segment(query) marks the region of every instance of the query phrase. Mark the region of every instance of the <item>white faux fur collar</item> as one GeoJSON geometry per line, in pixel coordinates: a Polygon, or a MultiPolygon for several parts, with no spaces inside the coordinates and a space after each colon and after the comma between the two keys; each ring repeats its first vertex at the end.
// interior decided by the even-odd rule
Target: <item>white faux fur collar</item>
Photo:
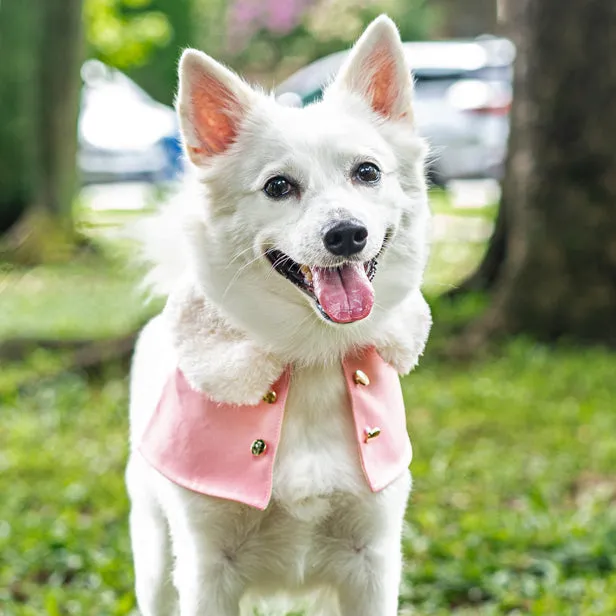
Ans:
{"type": "MultiPolygon", "coordinates": [[[[257,345],[242,332],[232,326],[206,298],[194,282],[185,279],[170,295],[164,312],[178,359],[178,364],[192,388],[206,393],[214,400],[227,403],[253,405],[259,403],[271,384],[276,381],[285,368],[286,362],[272,352],[257,345]]],[[[391,325],[374,343],[381,357],[401,374],[406,374],[415,366],[425,346],[431,323],[429,307],[418,292],[400,306],[399,311],[391,325]]]]}

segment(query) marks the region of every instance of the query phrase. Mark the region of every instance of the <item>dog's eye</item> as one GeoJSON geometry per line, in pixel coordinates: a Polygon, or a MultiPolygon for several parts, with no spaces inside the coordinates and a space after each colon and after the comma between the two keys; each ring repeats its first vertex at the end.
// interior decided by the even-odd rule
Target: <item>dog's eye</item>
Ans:
{"type": "Polygon", "coordinates": [[[379,182],[381,177],[381,171],[375,164],[368,162],[362,162],[356,169],[353,175],[354,179],[367,184],[375,184],[379,182]]]}
{"type": "Polygon", "coordinates": [[[273,199],[281,199],[291,194],[295,189],[295,187],[289,180],[282,176],[277,176],[267,181],[263,189],[263,190],[267,196],[273,199]]]}

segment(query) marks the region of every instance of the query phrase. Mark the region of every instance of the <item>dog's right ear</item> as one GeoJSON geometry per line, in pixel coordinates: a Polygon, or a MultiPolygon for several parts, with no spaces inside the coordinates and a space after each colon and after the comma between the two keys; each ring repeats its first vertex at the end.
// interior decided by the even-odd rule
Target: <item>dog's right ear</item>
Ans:
{"type": "Polygon", "coordinates": [[[382,14],[369,25],[354,46],[330,88],[332,92],[347,92],[360,97],[381,117],[389,120],[402,121],[412,125],[413,121],[412,100],[413,87],[410,69],[407,64],[403,47],[397,27],[392,20],[382,14]]]}
{"type": "Polygon", "coordinates": [[[193,49],[187,49],[182,55],[179,65],[179,88],[177,100],[177,110],[186,151],[193,164],[201,166],[206,165],[211,157],[225,152],[236,140],[241,123],[255,95],[254,91],[235,74],[205,54],[193,49]]]}

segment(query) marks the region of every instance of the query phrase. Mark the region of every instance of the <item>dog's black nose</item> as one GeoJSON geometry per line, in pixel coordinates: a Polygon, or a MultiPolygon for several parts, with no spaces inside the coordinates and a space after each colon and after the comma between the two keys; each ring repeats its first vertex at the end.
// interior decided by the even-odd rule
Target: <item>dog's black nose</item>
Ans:
{"type": "Polygon", "coordinates": [[[334,255],[348,257],[361,251],[366,245],[368,234],[367,228],[357,221],[341,221],[326,231],[323,237],[324,244],[328,251],[334,255]]]}

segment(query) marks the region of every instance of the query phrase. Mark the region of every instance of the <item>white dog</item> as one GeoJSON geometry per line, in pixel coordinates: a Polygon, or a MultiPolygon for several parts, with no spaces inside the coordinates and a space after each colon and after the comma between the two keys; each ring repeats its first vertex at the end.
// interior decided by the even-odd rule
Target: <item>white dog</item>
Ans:
{"type": "Polygon", "coordinates": [[[147,324],[136,347],[131,384],[131,452],[126,475],[132,504],[130,520],[138,603],[142,616],[236,616],[251,599],[281,592],[326,596],[327,613],[345,616],[395,616],[401,570],[401,529],[410,486],[410,450],[397,375],[411,371],[422,352],[430,329],[430,312],[419,290],[427,255],[428,210],[424,172],[425,147],[413,128],[412,81],[395,24],[383,15],[368,27],[321,101],[302,109],[283,106],[199,51],[187,50],[180,61],[178,106],[185,151],[194,168],[171,212],[182,228],[182,240],[173,244],[166,227],[147,248],[160,263],[153,276],[169,297],[164,313],[147,324]]]}

